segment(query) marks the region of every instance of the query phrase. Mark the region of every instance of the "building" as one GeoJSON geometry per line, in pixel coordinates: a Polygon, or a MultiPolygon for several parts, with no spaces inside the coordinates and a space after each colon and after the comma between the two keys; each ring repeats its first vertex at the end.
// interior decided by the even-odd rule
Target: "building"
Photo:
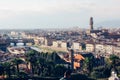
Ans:
{"type": "Polygon", "coordinates": [[[37,40],[38,38],[39,45],[47,45],[47,41],[45,37],[38,37],[37,40]]]}
{"type": "Polygon", "coordinates": [[[112,70],[111,75],[108,80],[120,80],[118,77],[116,72],[114,70],[113,72],[112,70]]]}
{"type": "Polygon", "coordinates": [[[114,54],[120,57],[120,46],[112,46],[114,47],[113,52],[114,54]]]}
{"type": "Polygon", "coordinates": [[[45,42],[46,46],[52,46],[53,44],[53,39],[49,38],[46,37],[45,42]]]}
{"type": "Polygon", "coordinates": [[[81,61],[85,59],[82,55],[78,54],[74,54],[74,69],[80,68],[81,67],[80,63],[81,65],[81,61]]]}
{"type": "Polygon", "coordinates": [[[91,35],[93,38],[97,38],[99,36],[95,33],[91,33],[91,35]]]}
{"type": "Polygon", "coordinates": [[[87,43],[86,46],[86,52],[93,52],[95,48],[94,43],[87,43]]]}
{"type": "Polygon", "coordinates": [[[93,17],[90,17],[90,30],[93,30],[93,17]]]}
{"type": "Polygon", "coordinates": [[[74,50],[80,50],[80,43],[78,42],[73,42],[72,47],[74,50]]]}
{"type": "Polygon", "coordinates": [[[113,54],[113,45],[111,44],[105,44],[104,46],[105,50],[105,53],[109,54],[113,54]]]}
{"type": "Polygon", "coordinates": [[[55,47],[58,47],[58,45],[57,41],[53,41],[53,45],[51,46],[55,47]]]}
{"type": "Polygon", "coordinates": [[[66,50],[67,50],[67,42],[66,41],[62,41],[58,40],[59,41],[53,41],[53,43],[52,47],[60,48],[66,50]]]}
{"type": "Polygon", "coordinates": [[[12,30],[10,34],[13,36],[19,35],[18,34],[18,32],[13,31],[12,30]]]}
{"type": "Polygon", "coordinates": [[[95,47],[95,51],[97,54],[104,53],[105,53],[105,49],[103,44],[96,44],[95,47]]]}
{"type": "Polygon", "coordinates": [[[21,54],[26,53],[26,49],[21,47],[22,48],[14,47],[9,47],[7,48],[8,50],[11,54],[21,54]]]}

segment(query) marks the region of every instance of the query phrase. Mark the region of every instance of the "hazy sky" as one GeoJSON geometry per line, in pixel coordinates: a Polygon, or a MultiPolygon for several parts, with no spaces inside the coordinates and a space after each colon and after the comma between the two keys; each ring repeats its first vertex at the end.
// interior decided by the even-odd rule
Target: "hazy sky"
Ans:
{"type": "Polygon", "coordinates": [[[95,27],[106,26],[120,27],[120,0],[0,0],[0,29],[17,28],[39,28],[56,28],[60,27],[62,28],[66,27],[67,28],[77,26],[82,28],[86,28],[89,27],[89,19],[92,15],[94,19],[94,25],[95,27]]]}

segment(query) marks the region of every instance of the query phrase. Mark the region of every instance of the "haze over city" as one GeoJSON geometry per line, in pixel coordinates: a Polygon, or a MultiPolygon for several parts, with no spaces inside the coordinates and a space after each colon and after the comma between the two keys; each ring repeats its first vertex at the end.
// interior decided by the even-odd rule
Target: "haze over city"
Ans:
{"type": "Polygon", "coordinates": [[[0,80],[120,80],[120,10],[119,12],[120,6],[120,0],[0,0],[0,80]]]}
{"type": "Polygon", "coordinates": [[[120,15],[119,7],[120,9],[120,0],[81,0],[1,0],[0,3],[0,29],[26,29],[45,28],[68,28],[77,26],[81,28],[88,28],[89,26],[89,18],[92,16],[94,19],[94,27],[111,27],[113,28],[118,27],[119,29],[120,25],[120,22],[119,24],[120,19],[118,18],[120,18],[119,13],[120,15]]]}

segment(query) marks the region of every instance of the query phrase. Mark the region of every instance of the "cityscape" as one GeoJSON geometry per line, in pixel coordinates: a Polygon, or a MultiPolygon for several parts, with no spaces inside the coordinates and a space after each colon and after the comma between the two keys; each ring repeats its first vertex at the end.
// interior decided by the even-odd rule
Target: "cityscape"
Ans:
{"type": "Polygon", "coordinates": [[[47,0],[43,1],[44,0],[23,0],[19,1],[13,0],[7,0],[5,1],[0,1],[0,80],[120,80],[120,24],[119,7],[120,1],[118,0],[94,1],[96,0],[87,1],[89,0],[80,1],[82,0],[60,0],[62,1],[54,0],[50,0],[52,1],[47,0]]]}
{"type": "Polygon", "coordinates": [[[1,30],[0,33],[0,60],[1,64],[0,66],[1,68],[0,73],[2,74],[1,78],[5,78],[16,79],[20,77],[23,78],[31,79],[37,75],[36,77],[41,80],[42,78],[48,80],[50,79],[46,77],[51,77],[54,79],[52,80],[57,80],[61,77],[62,77],[66,69],[67,70],[71,70],[73,75],[73,79],[76,80],[75,76],[81,79],[78,80],[89,80],[100,79],[105,80],[109,79],[110,80],[115,80],[112,78],[117,78],[115,79],[119,80],[120,70],[120,29],[94,29],[94,26],[93,21],[94,23],[93,17],[90,17],[90,27],[87,29],[83,29],[77,28],[79,27],[69,30],[71,29],[47,30],[38,29],[32,30],[1,30]]]}

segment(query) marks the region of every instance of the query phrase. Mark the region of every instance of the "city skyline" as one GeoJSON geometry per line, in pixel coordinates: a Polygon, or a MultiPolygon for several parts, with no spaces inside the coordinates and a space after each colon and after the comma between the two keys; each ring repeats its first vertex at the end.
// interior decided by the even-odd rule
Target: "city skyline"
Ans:
{"type": "Polygon", "coordinates": [[[120,15],[120,11],[118,11],[120,7],[120,1],[118,0],[105,0],[107,1],[100,0],[102,1],[94,0],[90,0],[92,1],[86,0],[83,1],[79,0],[33,0],[22,0],[18,1],[14,0],[4,0],[0,1],[0,29],[27,29],[46,28],[60,28],[58,27],[64,28],[68,28],[77,26],[81,28],[89,28],[89,18],[92,17],[93,17],[94,22],[94,26],[95,28],[100,27],[112,27],[112,28],[117,27],[119,28],[120,26],[120,22],[119,24],[120,19],[118,18],[120,18],[119,13],[120,15]]]}

